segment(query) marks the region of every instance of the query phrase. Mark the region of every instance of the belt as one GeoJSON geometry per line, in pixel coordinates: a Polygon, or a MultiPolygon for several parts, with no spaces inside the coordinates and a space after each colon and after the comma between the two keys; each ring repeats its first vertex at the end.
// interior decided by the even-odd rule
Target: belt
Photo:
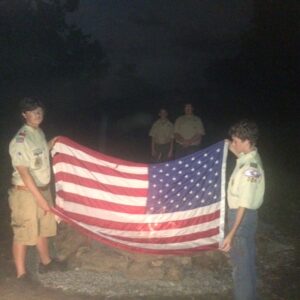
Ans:
{"type": "MultiPolygon", "coordinates": [[[[14,188],[18,190],[22,190],[29,191],[29,188],[26,186],[18,185],[14,185],[14,188]]],[[[49,183],[48,185],[37,187],[40,191],[46,191],[49,187],[49,183]]]]}

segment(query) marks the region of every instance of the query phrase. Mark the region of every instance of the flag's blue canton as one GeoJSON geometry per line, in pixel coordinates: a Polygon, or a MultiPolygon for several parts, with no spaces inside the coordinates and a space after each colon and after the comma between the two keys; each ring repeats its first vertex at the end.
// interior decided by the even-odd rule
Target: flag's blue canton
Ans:
{"type": "Polygon", "coordinates": [[[221,175],[223,155],[224,146],[224,142],[222,141],[206,149],[173,161],[157,164],[153,164],[149,166],[149,189],[147,203],[147,213],[168,213],[193,209],[211,204],[220,201],[221,191],[221,175]]]}

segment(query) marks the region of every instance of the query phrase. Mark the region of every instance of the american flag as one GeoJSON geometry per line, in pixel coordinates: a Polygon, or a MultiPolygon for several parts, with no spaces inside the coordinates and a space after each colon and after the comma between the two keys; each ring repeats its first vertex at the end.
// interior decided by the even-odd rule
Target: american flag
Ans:
{"type": "Polygon", "coordinates": [[[56,192],[56,204],[53,210],[56,215],[63,220],[73,225],[89,236],[105,244],[127,250],[163,255],[168,254],[191,254],[201,250],[210,250],[217,249],[224,236],[225,189],[225,169],[227,150],[227,143],[222,141],[195,153],[179,159],[162,163],[152,164],[146,164],[127,161],[108,156],[81,145],[65,137],[60,137],[52,150],[53,164],[56,192]]]}

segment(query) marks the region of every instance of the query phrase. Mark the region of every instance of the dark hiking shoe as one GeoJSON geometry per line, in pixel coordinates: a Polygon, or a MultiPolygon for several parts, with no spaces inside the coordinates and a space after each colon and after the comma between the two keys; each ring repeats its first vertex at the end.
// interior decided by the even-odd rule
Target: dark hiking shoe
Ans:
{"type": "Polygon", "coordinates": [[[22,274],[20,277],[17,277],[17,282],[30,282],[31,280],[31,276],[27,273],[22,274]]]}
{"type": "Polygon", "coordinates": [[[51,262],[46,265],[45,265],[41,263],[39,265],[39,273],[43,274],[48,272],[57,271],[65,271],[66,269],[66,263],[64,262],[62,262],[52,259],[51,262]]]}
{"type": "Polygon", "coordinates": [[[32,287],[36,285],[37,284],[33,279],[28,273],[26,273],[22,274],[20,277],[19,276],[16,280],[18,286],[22,287],[22,288],[27,286],[28,287],[32,287]]]}

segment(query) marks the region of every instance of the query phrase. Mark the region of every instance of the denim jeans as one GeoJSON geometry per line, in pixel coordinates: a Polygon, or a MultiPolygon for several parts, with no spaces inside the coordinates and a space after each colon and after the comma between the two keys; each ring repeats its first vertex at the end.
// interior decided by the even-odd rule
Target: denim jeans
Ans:
{"type": "MultiPolygon", "coordinates": [[[[257,211],[247,209],[243,219],[235,235],[230,253],[230,258],[233,269],[233,278],[234,294],[235,300],[257,300],[256,289],[256,264],[255,259],[256,253],[255,240],[255,236],[257,225],[257,211]]],[[[235,220],[237,210],[229,209],[228,214],[228,227],[231,228],[235,220]]]]}

